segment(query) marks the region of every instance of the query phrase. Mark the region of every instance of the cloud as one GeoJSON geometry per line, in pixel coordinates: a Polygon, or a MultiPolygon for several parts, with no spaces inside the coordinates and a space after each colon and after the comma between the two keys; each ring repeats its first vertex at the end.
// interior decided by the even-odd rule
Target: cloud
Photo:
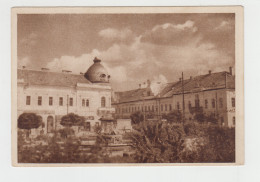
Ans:
{"type": "Polygon", "coordinates": [[[132,40],[133,36],[134,36],[132,31],[130,29],[126,28],[120,30],[112,28],[107,28],[102,30],[98,32],[99,36],[100,36],[106,40],[111,41],[126,41],[128,42],[132,40]]]}
{"type": "Polygon", "coordinates": [[[46,67],[53,71],[55,71],[59,72],[62,70],[69,70],[76,74],[78,74],[81,72],[85,72],[93,63],[93,58],[97,55],[99,55],[99,51],[98,50],[94,50],[90,53],[82,54],[82,55],[78,57],[72,56],[61,56],[60,58],[56,58],[49,62],[46,67]]]}
{"type": "Polygon", "coordinates": [[[154,76],[152,82],[151,80],[151,84],[150,87],[154,95],[157,95],[164,87],[167,82],[168,82],[165,76],[161,74],[157,75],[159,76],[154,76]]]}
{"type": "Polygon", "coordinates": [[[84,72],[93,64],[93,58],[96,56],[102,60],[102,64],[106,67],[111,77],[111,83],[114,90],[127,90],[137,88],[139,84],[148,79],[152,80],[151,84],[153,93],[157,94],[163,84],[167,82],[177,81],[183,71],[185,77],[194,76],[201,74],[206,74],[208,70],[219,71],[228,70],[228,66],[234,66],[235,61],[233,55],[228,51],[224,51],[222,44],[224,44],[226,39],[232,34],[232,30],[233,24],[228,21],[223,20],[214,25],[211,30],[201,30],[194,21],[188,20],[181,24],[164,23],[157,25],[136,37],[129,28],[120,30],[111,28],[100,30],[99,35],[106,41],[111,41],[108,47],[103,50],[97,49],[84,53],[79,56],[63,56],[54,59],[48,63],[48,67],[53,70],[60,71],[63,69],[68,69],[75,73],[84,72]]]}
{"type": "Polygon", "coordinates": [[[198,28],[196,27],[194,22],[190,20],[189,20],[182,24],[175,24],[167,23],[159,25],[154,26],[152,29],[145,32],[141,39],[142,42],[149,42],[154,44],[165,45],[173,45],[177,46],[182,45],[196,41],[199,37],[195,36],[197,35],[198,28]]]}

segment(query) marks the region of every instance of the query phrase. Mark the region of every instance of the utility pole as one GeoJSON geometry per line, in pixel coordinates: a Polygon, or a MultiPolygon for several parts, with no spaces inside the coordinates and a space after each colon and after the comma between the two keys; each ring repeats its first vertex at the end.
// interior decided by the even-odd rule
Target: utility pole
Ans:
{"type": "Polygon", "coordinates": [[[183,102],[182,106],[183,104],[183,108],[182,121],[184,125],[184,119],[185,121],[184,117],[185,119],[185,107],[184,94],[184,80],[183,71],[182,74],[182,98],[183,102]]]}

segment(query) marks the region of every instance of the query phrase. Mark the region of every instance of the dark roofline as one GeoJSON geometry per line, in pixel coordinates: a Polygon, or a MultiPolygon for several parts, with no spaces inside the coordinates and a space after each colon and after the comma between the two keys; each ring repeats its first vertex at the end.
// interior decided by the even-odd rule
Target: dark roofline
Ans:
{"type": "Polygon", "coordinates": [[[69,75],[73,75],[78,76],[83,75],[79,73],[79,74],[74,73],[70,71],[71,72],[62,72],[64,70],[61,70],[61,72],[58,72],[51,70],[41,70],[29,69],[25,68],[27,69],[20,68],[17,68],[17,70],[28,71],[33,71],[47,73],[59,73],[57,74],[61,73],[59,74],[69,75]]]}
{"type": "MultiPolygon", "coordinates": [[[[162,97],[155,96],[152,98],[146,98],[138,100],[125,101],[121,102],[113,102],[110,104],[115,105],[123,104],[131,102],[131,103],[134,102],[147,100],[160,99],[164,99],[171,98],[175,95],[182,95],[182,93],[177,93],[179,94],[173,94],[172,96],[162,97]]],[[[200,91],[190,92],[184,92],[184,94],[195,93],[203,92],[207,91],[222,90],[222,89],[225,90],[223,89],[230,90],[234,90],[234,88],[227,88],[223,87],[221,88],[209,89],[200,91]]]]}

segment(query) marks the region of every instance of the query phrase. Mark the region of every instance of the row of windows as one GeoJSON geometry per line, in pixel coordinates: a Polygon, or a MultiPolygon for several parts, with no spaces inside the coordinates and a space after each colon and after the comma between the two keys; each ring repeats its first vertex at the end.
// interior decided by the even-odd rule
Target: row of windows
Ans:
{"type": "MultiPolygon", "coordinates": [[[[87,99],[82,99],[82,106],[84,107],[86,107],[84,106],[89,107],[90,103],[91,102],[87,99]]],[[[106,107],[106,101],[105,97],[101,97],[101,107],[106,107]]],[[[26,96],[26,105],[31,105],[31,96],[26,96]]],[[[42,96],[38,96],[38,100],[37,103],[40,107],[42,104],[42,96]]],[[[63,97],[59,97],[59,106],[63,106],[64,102],[63,104],[63,97]]],[[[52,106],[53,104],[53,97],[49,97],[49,106],[52,106]]],[[[69,106],[73,106],[73,98],[69,98],[69,106]]]]}
{"type": "MultiPolygon", "coordinates": [[[[26,96],[26,105],[31,105],[31,96],[26,96]]],[[[37,104],[40,106],[42,105],[42,96],[38,96],[37,104]]],[[[63,106],[63,97],[59,97],[59,106],[63,106]]],[[[52,106],[53,104],[53,97],[49,97],[49,105],[52,106]]],[[[73,98],[69,98],[69,106],[73,106],[73,98]]]]}
{"type": "MultiPolygon", "coordinates": [[[[149,106],[141,106],[123,107],[121,111],[119,107],[117,110],[117,113],[121,113],[119,112],[125,113],[129,113],[137,111],[141,111],[143,112],[150,111],[154,111],[154,107],[156,112],[158,110],[157,106],[152,105],[151,107],[149,106]]],[[[165,104],[166,105],[161,104],[160,110],[163,111],[168,111],[168,107],[170,112],[171,110],[172,112],[172,106],[170,103],[169,105],[165,104]]],[[[223,98],[219,98],[219,102],[218,104],[219,108],[223,108],[223,98]]],[[[215,99],[211,99],[211,106],[212,108],[216,108],[216,101],[215,99]]],[[[199,99],[195,99],[195,107],[200,107],[200,101],[199,99]]],[[[235,98],[233,98],[232,97],[231,102],[232,107],[235,107],[235,98]]],[[[205,103],[205,108],[209,108],[209,103],[207,99],[206,99],[204,103],[205,103]]],[[[176,105],[177,110],[180,110],[180,104],[178,101],[176,105]]],[[[188,107],[191,108],[192,106],[191,101],[188,101],[188,107]]]]}

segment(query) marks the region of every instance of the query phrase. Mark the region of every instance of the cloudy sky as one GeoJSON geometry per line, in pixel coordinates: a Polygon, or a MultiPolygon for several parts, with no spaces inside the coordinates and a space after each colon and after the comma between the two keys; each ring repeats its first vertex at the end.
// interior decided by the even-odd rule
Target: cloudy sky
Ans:
{"type": "Polygon", "coordinates": [[[229,66],[235,66],[235,43],[234,36],[235,28],[234,24],[235,18],[234,14],[137,14],[133,15],[127,14],[109,14],[61,15],[48,14],[50,15],[18,15],[18,67],[25,66],[31,69],[39,69],[43,67],[47,67],[54,71],[60,71],[64,69],[70,70],[75,73],[85,72],[93,62],[93,58],[97,56],[108,70],[111,77],[111,83],[115,91],[134,89],[138,87],[138,84],[147,80],[167,82],[177,81],[183,71],[185,77],[194,76],[201,74],[206,74],[210,69],[214,72],[219,71],[227,71],[229,66]]]}

